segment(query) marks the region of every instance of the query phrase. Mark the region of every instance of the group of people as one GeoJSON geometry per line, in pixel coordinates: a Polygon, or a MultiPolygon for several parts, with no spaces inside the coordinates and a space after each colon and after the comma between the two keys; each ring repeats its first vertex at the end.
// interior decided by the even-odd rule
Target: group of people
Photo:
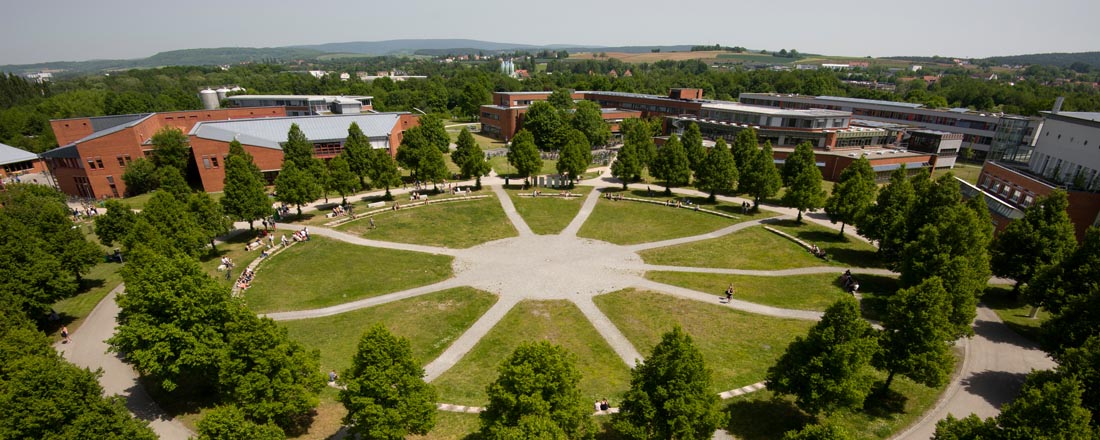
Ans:
{"type": "Polygon", "coordinates": [[[840,279],[842,285],[844,289],[850,293],[857,294],[860,286],[858,281],[851,274],[850,270],[846,270],[842,275],[840,279]]]}
{"type": "Polygon", "coordinates": [[[410,201],[427,200],[428,196],[417,191],[413,191],[415,192],[410,193],[410,201]]]}
{"type": "Polygon", "coordinates": [[[828,259],[826,252],[815,244],[811,244],[810,250],[813,255],[820,258],[824,259],[828,259]]]}
{"type": "Polygon", "coordinates": [[[82,205],[83,209],[72,208],[72,213],[74,221],[79,220],[81,216],[88,218],[98,215],[98,211],[96,207],[87,205],[82,205]]]}
{"type": "Polygon", "coordinates": [[[250,286],[250,284],[254,277],[254,271],[250,268],[246,268],[241,274],[237,280],[236,285],[239,289],[244,290],[248,289],[250,286]]]}
{"type": "Polygon", "coordinates": [[[279,218],[285,218],[289,217],[290,212],[289,207],[285,204],[281,204],[277,206],[273,206],[279,218]]]}
{"type": "Polygon", "coordinates": [[[308,227],[303,227],[303,229],[296,231],[293,235],[294,242],[309,241],[310,237],[308,230],[308,227]]]}
{"type": "Polygon", "coordinates": [[[605,193],[605,198],[609,200],[615,201],[619,201],[623,200],[623,196],[619,193],[605,193]]]}
{"type": "Polygon", "coordinates": [[[608,411],[610,408],[609,402],[607,398],[600,400],[596,400],[594,404],[594,410],[597,412],[604,411],[608,411]]]}
{"type": "Polygon", "coordinates": [[[746,215],[750,212],[752,204],[747,201],[745,201],[741,203],[742,213],[746,215]]]}
{"type": "Polygon", "coordinates": [[[345,214],[350,216],[352,213],[352,206],[350,205],[346,206],[342,204],[341,205],[337,205],[332,208],[332,217],[340,216],[345,214]]]}

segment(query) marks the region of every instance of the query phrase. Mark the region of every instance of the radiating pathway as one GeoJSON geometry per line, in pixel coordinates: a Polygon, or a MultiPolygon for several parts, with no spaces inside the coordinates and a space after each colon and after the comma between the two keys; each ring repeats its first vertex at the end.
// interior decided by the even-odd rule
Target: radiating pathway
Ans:
{"type": "Polygon", "coordinates": [[[602,192],[595,188],[593,188],[585,199],[578,213],[559,235],[566,237],[576,237],[577,233],[593,212],[595,207],[601,196],[602,192]]]}
{"type": "Polygon", "coordinates": [[[657,265],[645,264],[644,271],[670,271],[683,272],[740,275],[768,277],[781,277],[801,275],[836,273],[841,274],[846,270],[850,270],[854,274],[890,276],[897,277],[897,273],[887,269],[865,268],[854,268],[848,269],[844,267],[826,266],[820,266],[775,270],[755,270],[720,268],[657,265]]]}
{"type": "Polygon", "coordinates": [[[491,187],[498,199],[506,215],[518,232],[521,237],[523,237],[535,235],[517,211],[510,197],[502,187],[495,185],[491,187]]]}

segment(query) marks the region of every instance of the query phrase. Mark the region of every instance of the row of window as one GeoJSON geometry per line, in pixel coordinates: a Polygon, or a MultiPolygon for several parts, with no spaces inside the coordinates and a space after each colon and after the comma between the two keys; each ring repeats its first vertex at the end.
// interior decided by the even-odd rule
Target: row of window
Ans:
{"type": "MultiPolygon", "coordinates": [[[[1075,142],[1075,137],[1071,137],[1070,136],[1069,141],[1071,143],[1075,142]]],[[[1087,138],[1086,140],[1083,140],[1083,146],[1087,146],[1089,142],[1088,142],[1087,138]]],[[[1045,134],[1044,136],[1050,137],[1048,136],[1052,133],[1048,130],[1045,134]]],[[[1061,139],[1062,138],[1062,134],[1057,134],[1057,139],[1061,139]]]]}
{"type": "Polygon", "coordinates": [[[984,188],[993,194],[998,194],[1002,197],[1024,208],[1028,207],[1034,202],[1035,194],[1029,191],[1020,189],[1018,185],[1008,183],[985,174],[980,184],[984,188]],[[1023,199],[1021,202],[1021,195],[1023,199]]]}
{"type": "MultiPolygon", "coordinates": [[[[202,155],[201,160],[205,169],[219,168],[219,160],[218,156],[214,155],[202,155]]],[[[228,156],[226,154],[223,158],[228,156]]]]}

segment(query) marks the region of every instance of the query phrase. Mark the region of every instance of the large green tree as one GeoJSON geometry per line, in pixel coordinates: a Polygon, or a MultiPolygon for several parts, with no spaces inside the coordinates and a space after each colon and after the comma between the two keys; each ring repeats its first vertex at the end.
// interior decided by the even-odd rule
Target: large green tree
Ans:
{"type": "Polygon", "coordinates": [[[632,180],[640,179],[642,169],[651,169],[652,164],[656,157],[657,151],[655,143],[653,139],[654,134],[654,128],[648,120],[633,118],[623,120],[620,124],[620,130],[623,136],[624,148],[628,145],[631,145],[636,153],[640,167],[632,180]]]}
{"type": "Polygon", "coordinates": [[[730,147],[731,153],[734,157],[737,167],[743,171],[751,162],[754,154],[759,149],[759,143],[756,131],[752,127],[738,132],[730,147]]]}
{"type": "MultiPolygon", "coordinates": [[[[177,252],[196,257],[206,252],[206,246],[213,237],[212,230],[205,230],[188,206],[189,197],[181,199],[166,192],[158,191],[149,199],[139,217],[148,224],[162,240],[161,242],[171,247],[171,252],[177,252]]],[[[165,251],[163,248],[158,250],[165,251]]]]}
{"type": "Polygon", "coordinates": [[[213,251],[217,253],[216,242],[216,238],[229,232],[232,228],[233,224],[231,220],[224,214],[222,206],[208,194],[204,192],[196,192],[191,195],[188,201],[188,209],[190,213],[196,221],[199,230],[204,238],[210,245],[213,251]]]}
{"type": "Polygon", "coordinates": [[[867,213],[861,221],[857,221],[859,233],[865,237],[878,243],[878,255],[891,264],[896,263],[909,238],[909,216],[916,203],[916,192],[911,182],[906,176],[906,169],[904,165],[891,174],[890,182],[879,192],[876,203],[869,208],[867,213]]]}
{"type": "Polygon", "coordinates": [[[383,187],[385,190],[385,198],[388,199],[392,198],[390,187],[401,184],[401,174],[396,160],[390,154],[388,149],[372,149],[371,156],[371,163],[368,175],[373,186],[378,187],[383,187]]]}
{"type": "Polygon", "coordinates": [[[306,167],[314,158],[313,153],[314,147],[313,143],[309,140],[296,123],[292,123],[287,135],[287,140],[282,146],[284,162],[291,161],[295,162],[300,167],[306,167]]]}
{"type": "Polygon", "coordinates": [[[593,437],[595,429],[591,419],[589,405],[582,400],[578,384],[581,378],[573,355],[560,346],[541,341],[521,344],[498,366],[498,378],[487,387],[489,402],[484,411],[480,414],[482,434],[493,440],[504,440],[518,438],[528,429],[545,425],[549,423],[555,425],[557,429],[550,428],[550,432],[561,432],[569,439],[589,439],[593,437]],[[536,422],[531,418],[546,418],[541,422],[536,422]]]}
{"type": "Polygon", "coordinates": [[[344,148],[343,153],[346,157],[350,170],[358,177],[359,181],[360,187],[366,187],[365,177],[369,174],[371,163],[372,145],[367,137],[356,122],[352,122],[348,129],[348,135],[344,143],[344,148]]]}
{"type": "Polygon", "coordinates": [[[870,363],[877,349],[876,331],[861,317],[858,302],[846,298],[835,303],[827,309],[821,321],[814,325],[805,337],[796,337],[776,363],[767,370],[766,379],[768,388],[776,393],[794,395],[798,406],[811,414],[842,408],[857,408],[861,406],[869,393],[873,383],[873,378],[870,373],[870,363]]]}
{"type": "Polygon", "coordinates": [[[272,214],[273,210],[271,202],[266,193],[263,177],[259,169],[255,164],[251,155],[246,152],[236,139],[230,142],[230,153],[226,160],[223,196],[220,203],[224,212],[233,219],[248,221],[251,230],[254,221],[272,214]]]}
{"type": "Polygon", "coordinates": [[[1045,308],[1053,315],[1041,325],[1041,341],[1045,350],[1057,358],[1066,350],[1083,345],[1090,337],[1100,334],[1100,286],[1097,282],[1100,278],[1100,228],[1091,227],[1077,249],[1060,263],[1046,268],[1023,290],[1031,303],[1045,308]]]}
{"type": "Polygon", "coordinates": [[[619,413],[613,416],[613,427],[629,439],[710,439],[717,428],[724,425],[728,416],[719,407],[720,398],[712,391],[711,371],[706,367],[702,354],[693,342],[691,337],[678,326],[664,334],[649,357],[632,369],[630,390],[625,394],[619,413]]]}
{"type": "Polygon", "coordinates": [[[614,162],[610,165],[610,170],[613,177],[620,179],[624,190],[626,190],[629,183],[635,180],[637,175],[641,174],[642,165],[638,155],[636,147],[632,144],[624,144],[618,152],[614,162]]]}
{"type": "Polygon", "coordinates": [[[117,199],[108,199],[105,203],[105,213],[96,216],[94,220],[94,232],[102,244],[109,247],[121,242],[125,236],[129,234],[137,218],[137,214],[132,210],[128,204],[117,199]]]}
{"type": "Polygon", "coordinates": [[[540,155],[533,135],[526,128],[518,132],[512,140],[507,153],[507,159],[510,165],[516,168],[518,177],[527,178],[541,170],[543,162],[540,155]]]}
{"type": "Polygon", "coordinates": [[[558,88],[554,90],[548,97],[547,101],[556,108],[562,111],[567,111],[573,109],[574,103],[571,90],[558,88]]]}
{"type": "Polygon", "coordinates": [[[296,206],[298,216],[301,217],[301,206],[317,200],[320,196],[321,186],[307,170],[300,169],[294,161],[284,160],[283,167],[275,181],[276,200],[285,203],[296,206]]]}
{"type": "Polygon", "coordinates": [[[565,122],[562,117],[561,111],[552,104],[544,101],[539,101],[531,104],[523,116],[523,129],[530,132],[538,149],[546,151],[555,151],[560,149],[565,140],[565,122]]]}
{"type": "Polygon", "coordinates": [[[782,182],[779,170],[775,165],[770,142],[765,142],[764,146],[753,153],[746,167],[741,169],[740,188],[753,198],[753,209],[758,211],[761,200],[775,195],[782,186],[782,182]]]}
{"type": "Polygon", "coordinates": [[[151,191],[157,188],[159,184],[158,174],[156,172],[156,165],[150,160],[143,158],[137,158],[126,165],[126,169],[122,175],[122,179],[126,186],[126,195],[133,196],[143,194],[151,191]]]}
{"type": "Polygon", "coordinates": [[[435,425],[436,391],[423,380],[424,370],[413,356],[410,343],[407,339],[395,336],[379,323],[365,332],[360,339],[351,366],[342,376],[347,387],[340,392],[339,399],[348,412],[343,421],[349,427],[349,432],[362,438],[380,440],[400,440],[411,434],[424,435],[435,425]]]}
{"type": "Polygon", "coordinates": [[[284,440],[286,436],[282,429],[272,424],[258,424],[246,418],[242,410],[232,405],[224,405],[205,412],[202,419],[197,422],[199,440],[284,440]]]}
{"type": "Polygon", "coordinates": [[[696,175],[696,187],[708,193],[708,199],[712,202],[716,200],[716,193],[720,191],[728,191],[734,188],[739,177],[739,171],[736,165],[735,160],[724,140],[719,138],[703,160],[699,171],[696,175]]]}
{"type": "Polygon", "coordinates": [[[685,185],[690,181],[691,175],[690,162],[678,137],[674,135],[658,150],[657,158],[651,168],[655,177],[665,181],[665,196],[671,196],[671,186],[681,186],[685,185]]]}
{"type": "Polygon", "coordinates": [[[942,440],[1023,439],[1095,439],[1095,429],[1090,425],[1091,417],[1089,411],[1081,406],[1082,386],[1078,378],[1044,371],[1035,371],[1028,376],[1020,393],[1014,401],[1003,406],[999,416],[983,420],[974,415],[959,420],[951,416],[938,422],[934,438],[942,440]]]}
{"type": "Polygon", "coordinates": [[[165,126],[156,132],[149,141],[154,146],[153,161],[158,168],[168,166],[173,167],[182,174],[186,174],[188,167],[188,163],[191,157],[190,146],[188,136],[182,132],[179,128],[169,126],[165,126]]]}
{"type": "Polygon", "coordinates": [[[562,147],[556,167],[559,173],[564,175],[568,175],[572,186],[572,180],[578,179],[587,170],[591,160],[591,148],[587,137],[579,130],[572,129],[568,131],[566,144],[562,147]]]}
{"type": "Polygon", "coordinates": [[[881,349],[873,360],[874,365],[888,374],[883,386],[884,390],[889,388],[895,376],[901,374],[920,384],[935,388],[946,382],[952,372],[955,360],[951,352],[952,344],[955,338],[948,313],[951,309],[949,295],[939,277],[932,277],[909,289],[902,289],[889,299],[886,313],[882,322],[884,330],[880,341],[881,349]]]}
{"type": "Polygon", "coordinates": [[[469,82],[464,85],[462,92],[458,97],[458,109],[464,114],[468,116],[475,117],[479,115],[480,106],[491,103],[491,98],[490,91],[479,83],[475,82],[469,82]]]}
{"type": "Polygon", "coordinates": [[[598,146],[607,145],[611,137],[610,125],[604,120],[602,110],[596,102],[583,100],[576,103],[576,108],[570,121],[572,128],[579,130],[586,136],[589,145],[594,146],[598,146]]]}
{"type": "Polygon", "coordinates": [[[447,132],[443,120],[438,116],[430,114],[419,117],[419,126],[422,130],[426,142],[443,154],[449,153],[450,137],[447,132]]]}
{"type": "Polygon", "coordinates": [[[1056,265],[1071,254],[1077,246],[1074,230],[1067,211],[1068,205],[1068,197],[1065,191],[1056,190],[1049,195],[1038,199],[1024,211],[1024,217],[1011,222],[996,238],[990,247],[992,272],[998,276],[1011,278],[1016,281],[1015,290],[1028,283],[1036,274],[1047,266],[1056,265]]]}
{"type": "Polygon", "coordinates": [[[355,173],[350,169],[349,162],[346,156],[346,151],[329,160],[328,165],[328,171],[329,187],[341,196],[343,205],[347,203],[347,196],[355,193],[360,186],[355,173]]]}
{"type": "Polygon", "coordinates": [[[451,155],[452,161],[459,167],[462,178],[467,179],[471,177],[476,177],[476,188],[481,189],[481,177],[488,174],[491,170],[491,166],[485,158],[485,154],[477,144],[471,133],[464,127],[458,136],[456,143],[456,149],[451,155]]]}
{"type": "Polygon", "coordinates": [[[822,175],[816,164],[816,160],[811,143],[804,142],[797,146],[793,152],[786,157],[782,173],[783,180],[787,190],[782,197],[782,201],[786,206],[797,209],[798,213],[796,221],[801,224],[803,211],[813,211],[823,206],[825,201],[825,193],[822,188],[822,175]]]}
{"type": "Polygon", "coordinates": [[[692,172],[697,176],[699,172],[699,168],[705,157],[707,152],[703,144],[703,140],[700,129],[696,123],[687,121],[687,125],[683,132],[681,139],[687,156],[689,161],[692,172]]]}
{"type": "Polygon", "coordinates": [[[875,199],[877,188],[875,181],[875,174],[866,156],[862,156],[842,171],[839,180],[834,187],[831,195],[825,202],[825,212],[833,223],[841,222],[842,226],[839,232],[839,236],[843,236],[844,229],[847,224],[856,224],[860,223],[875,199]]]}

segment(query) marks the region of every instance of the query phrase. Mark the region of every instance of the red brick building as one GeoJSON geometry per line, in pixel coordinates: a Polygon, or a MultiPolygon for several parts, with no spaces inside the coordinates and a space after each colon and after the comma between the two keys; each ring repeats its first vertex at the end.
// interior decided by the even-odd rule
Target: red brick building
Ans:
{"type": "Polygon", "coordinates": [[[0,179],[12,178],[23,175],[40,173],[46,170],[44,161],[40,159],[37,154],[4,144],[0,143],[0,179]]]}
{"type": "Polygon", "coordinates": [[[186,133],[196,124],[204,121],[276,117],[285,116],[285,109],[281,107],[263,107],[171,112],[52,120],[51,125],[60,147],[41,154],[61,191],[70,195],[99,199],[124,196],[126,187],[121,177],[131,160],[148,156],[153,148],[149,141],[155,133],[165,127],[175,127],[186,133]]]}

